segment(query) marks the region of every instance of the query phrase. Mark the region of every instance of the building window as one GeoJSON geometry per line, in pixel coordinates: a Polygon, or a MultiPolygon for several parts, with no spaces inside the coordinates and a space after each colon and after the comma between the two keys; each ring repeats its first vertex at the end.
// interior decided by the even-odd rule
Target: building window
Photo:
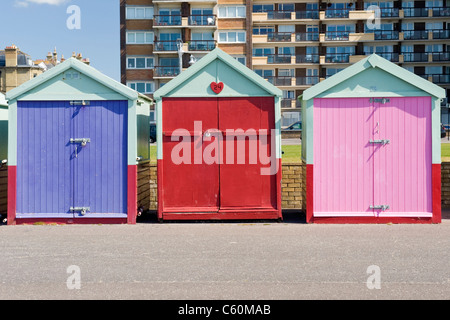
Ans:
{"type": "Polygon", "coordinates": [[[126,19],[132,20],[133,19],[153,19],[154,12],[154,8],[152,7],[127,7],[126,10],[126,19]]]}
{"type": "Polygon", "coordinates": [[[245,43],[246,39],[246,32],[244,31],[228,31],[226,32],[219,32],[219,43],[245,43]]]}
{"type": "Polygon", "coordinates": [[[246,65],[246,57],[243,55],[232,55],[232,58],[233,56],[236,60],[244,65],[246,65]]]}
{"type": "Polygon", "coordinates": [[[153,44],[154,39],[154,35],[153,32],[146,32],[142,31],[132,32],[131,31],[126,33],[126,38],[127,44],[153,44]]]}
{"type": "Polygon", "coordinates": [[[154,66],[154,58],[152,57],[127,57],[127,69],[152,69],[154,66]]]}
{"type": "Polygon", "coordinates": [[[272,26],[255,26],[253,29],[253,34],[256,35],[266,35],[270,33],[274,33],[275,32],[275,28],[272,26]]]}
{"type": "Polygon", "coordinates": [[[220,6],[218,12],[219,19],[220,18],[245,18],[246,16],[246,7],[244,6],[220,6]]]}
{"type": "Polygon", "coordinates": [[[138,91],[139,93],[146,94],[152,94],[154,91],[154,83],[152,82],[141,82],[138,81],[134,82],[127,82],[127,86],[134,90],[138,91]]]}

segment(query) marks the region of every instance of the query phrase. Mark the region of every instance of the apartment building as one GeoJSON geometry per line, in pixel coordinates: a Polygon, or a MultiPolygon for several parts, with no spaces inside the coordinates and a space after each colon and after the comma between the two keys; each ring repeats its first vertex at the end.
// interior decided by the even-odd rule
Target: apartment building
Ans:
{"type": "MultiPolygon", "coordinates": [[[[443,87],[450,93],[450,0],[403,1],[367,0],[345,1],[233,0],[121,0],[121,74],[123,83],[149,96],[156,90],[217,46],[225,51],[266,79],[283,90],[282,111],[282,127],[301,119],[300,107],[296,98],[307,88],[336,73],[372,53],[376,53],[397,64],[443,87]]],[[[443,100],[442,119],[444,123],[450,122],[447,102],[443,100]]]]}

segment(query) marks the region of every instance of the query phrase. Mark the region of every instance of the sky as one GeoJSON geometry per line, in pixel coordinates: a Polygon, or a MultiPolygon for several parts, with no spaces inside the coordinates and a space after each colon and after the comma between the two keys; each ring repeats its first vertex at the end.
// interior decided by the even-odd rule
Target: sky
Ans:
{"type": "Polygon", "coordinates": [[[30,55],[33,60],[43,59],[56,48],[59,59],[62,53],[66,59],[72,56],[72,52],[81,53],[84,58],[89,58],[92,66],[106,75],[120,82],[120,18],[119,13],[120,9],[118,0],[0,0],[0,50],[13,44],[22,51],[30,55]],[[74,5],[79,8],[79,16],[76,11],[72,10],[74,5]],[[79,21],[79,25],[75,24],[79,21]]]}

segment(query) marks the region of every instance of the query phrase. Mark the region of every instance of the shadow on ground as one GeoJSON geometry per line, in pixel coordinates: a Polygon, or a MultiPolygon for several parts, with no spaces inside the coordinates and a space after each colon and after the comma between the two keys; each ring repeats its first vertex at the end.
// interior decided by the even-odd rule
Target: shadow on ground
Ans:
{"type": "MultiPolygon", "coordinates": [[[[306,217],[304,213],[300,210],[283,210],[283,220],[279,221],[273,220],[208,220],[182,221],[184,220],[176,221],[163,221],[163,223],[225,223],[285,223],[306,223],[306,217]]],[[[159,223],[156,211],[148,211],[150,212],[145,212],[137,218],[137,223],[159,223]]]]}

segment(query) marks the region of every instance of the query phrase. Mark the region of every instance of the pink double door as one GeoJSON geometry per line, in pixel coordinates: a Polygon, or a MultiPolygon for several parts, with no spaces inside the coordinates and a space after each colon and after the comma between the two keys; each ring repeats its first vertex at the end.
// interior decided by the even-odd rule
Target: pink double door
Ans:
{"type": "Polygon", "coordinates": [[[432,217],[432,192],[431,115],[431,97],[407,97],[379,98],[320,98],[314,100],[314,198],[314,216],[330,216],[421,217],[432,217]]]}

